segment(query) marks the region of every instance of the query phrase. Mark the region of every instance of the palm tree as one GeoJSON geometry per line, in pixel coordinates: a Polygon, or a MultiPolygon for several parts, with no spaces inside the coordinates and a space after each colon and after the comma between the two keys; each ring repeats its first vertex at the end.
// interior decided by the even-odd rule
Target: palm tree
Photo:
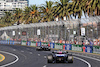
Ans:
{"type": "Polygon", "coordinates": [[[78,18],[81,19],[82,13],[83,11],[85,15],[86,16],[85,12],[86,14],[86,6],[87,8],[86,4],[87,0],[73,0],[74,5],[73,3],[74,7],[73,9],[74,13],[73,15],[75,16],[75,19],[78,14],[78,18]]]}
{"type": "Polygon", "coordinates": [[[1,17],[0,20],[0,27],[5,27],[6,26],[4,22],[3,21],[3,17],[1,17]]]}
{"type": "MultiPolygon", "coordinates": [[[[76,18],[77,14],[80,19],[82,14],[81,6],[80,5],[79,7],[80,3],[75,1],[71,2],[68,2],[71,0],[60,0],[60,2],[56,2],[56,6],[54,8],[54,15],[56,18],[57,19],[59,17],[63,19],[63,17],[65,21],[66,19],[66,15],[68,18],[69,19],[73,18],[70,16],[73,15],[74,15],[76,18]]],[[[80,0],[80,1],[81,1],[82,0],[80,0]]]]}
{"type": "Polygon", "coordinates": [[[14,10],[13,18],[14,22],[12,23],[18,22],[22,23],[23,15],[23,10],[21,9],[16,8],[15,12],[14,10]]]}
{"type": "Polygon", "coordinates": [[[30,6],[31,10],[30,14],[31,18],[31,23],[34,23],[39,22],[40,18],[40,14],[38,10],[38,7],[36,5],[32,5],[30,6]]]}
{"type": "Polygon", "coordinates": [[[30,7],[26,7],[24,10],[24,18],[25,24],[29,24],[29,21],[31,21],[30,12],[31,12],[31,8],[30,7]]]}
{"type": "Polygon", "coordinates": [[[87,12],[89,16],[100,15],[100,0],[87,0],[88,2],[87,12]],[[95,13],[95,14],[94,15],[94,13],[95,13]]]}
{"type": "Polygon", "coordinates": [[[45,22],[53,21],[54,20],[52,11],[53,7],[53,2],[51,1],[46,1],[45,3],[47,4],[42,4],[42,7],[40,7],[41,17],[43,22],[44,22],[47,21],[45,22]]]}
{"type": "Polygon", "coordinates": [[[3,22],[6,23],[4,24],[8,26],[11,25],[13,24],[10,22],[14,21],[12,20],[12,16],[11,12],[5,12],[5,16],[3,18],[3,22]]]}

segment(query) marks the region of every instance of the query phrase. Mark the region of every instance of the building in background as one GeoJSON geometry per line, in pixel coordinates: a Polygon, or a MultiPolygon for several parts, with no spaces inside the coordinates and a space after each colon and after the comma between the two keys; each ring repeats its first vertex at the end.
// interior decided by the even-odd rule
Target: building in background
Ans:
{"type": "Polygon", "coordinates": [[[4,15],[4,11],[13,11],[17,8],[19,8],[23,9],[29,5],[29,0],[0,0],[0,17],[3,17],[4,15]]]}

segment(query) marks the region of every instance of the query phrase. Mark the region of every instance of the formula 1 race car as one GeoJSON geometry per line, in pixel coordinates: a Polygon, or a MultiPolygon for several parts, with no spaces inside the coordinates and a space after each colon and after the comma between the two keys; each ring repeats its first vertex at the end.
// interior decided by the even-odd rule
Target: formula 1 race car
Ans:
{"type": "Polygon", "coordinates": [[[45,50],[50,51],[51,49],[51,47],[46,45],[41,45],[43,46],[38,46],[37,45],[36,50],[45,50]]]}
{"type": "Polygon", "coordinates": [[[51,55],[50,53],[47,57],[47,62],[50,63],[63,62],[73,63],[73,58],[72,54],[68,54],[68,52],[66,51],[53,51],[51,55]]]}

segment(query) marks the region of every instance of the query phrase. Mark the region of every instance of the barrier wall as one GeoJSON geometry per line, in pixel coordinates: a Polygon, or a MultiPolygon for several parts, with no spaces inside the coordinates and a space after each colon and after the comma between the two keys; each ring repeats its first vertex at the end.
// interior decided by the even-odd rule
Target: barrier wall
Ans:
{"type": "Polygon", "coordinates": [[[100,54],[100,46],[93,46],[93,53],[95,53],[100,54]]]}
{"type": "Polygon", "coordinates": [[[13,45],[21,45],[21,41],[17,41],[7,40],[0,40],[0,44],[4,44],[13,45]]]}
{"type": "Polygon", "coordinates": [[[72,44],[67,44],[59,43],[55,43],[49,42],[51,43],[43,42],[39,42],[31,41],[33,42],[29,41],[18,41],[4,40],[0,40],[0,44],[4,44],[13,45],[17,45],[30,46],[34,46],[34,47],[43,45],[47,45],[51,47],[52,48],[58,49],[69,50],[78,51],[90,53],[95,53],[100,54],[100,46],[96,46],[84,45],[86,46],[72,44]]]}
{"type": "Polygon", "coordinates": [[[30,46],[34,46],[35,47],[36,46],[36,42],[34,41],[32,41],[30,46]]]}

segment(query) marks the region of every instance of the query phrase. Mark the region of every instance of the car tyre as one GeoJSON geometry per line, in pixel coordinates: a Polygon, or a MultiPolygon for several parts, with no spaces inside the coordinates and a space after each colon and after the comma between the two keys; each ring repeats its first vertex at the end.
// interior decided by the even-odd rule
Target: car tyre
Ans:
{"type": "Polygon", "coordinates": [[[48,63],[53,63],[53,56],[51,54],[47,56],[48,60],[47,58],[48,63]]]}
{"type": "Polygon", "coordinates": [[[69,64],[70,63],[73,63],[73,56],[68,56],[67,60],[69,64]]]}

